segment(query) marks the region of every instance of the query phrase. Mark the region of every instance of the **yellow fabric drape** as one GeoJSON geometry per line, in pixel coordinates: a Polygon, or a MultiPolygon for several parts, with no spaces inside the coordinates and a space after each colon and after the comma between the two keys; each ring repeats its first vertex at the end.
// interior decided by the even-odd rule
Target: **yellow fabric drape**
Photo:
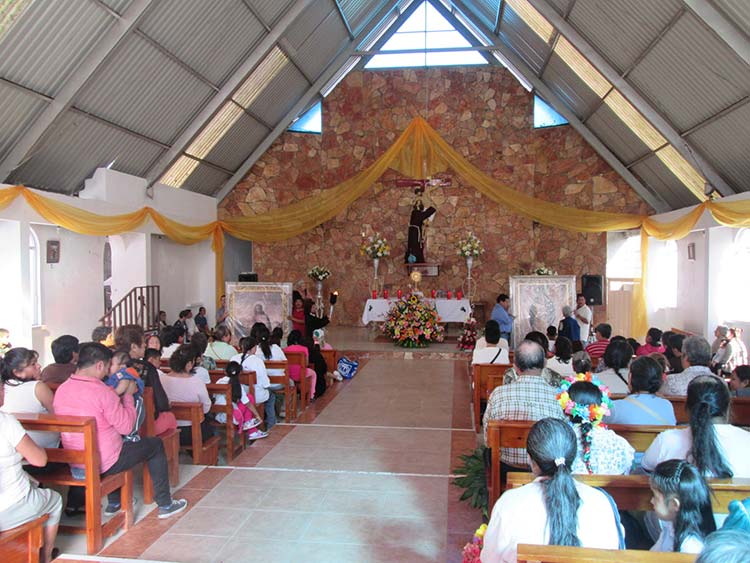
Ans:
{"type": "Polygon", "coordinates": [[[0,190],[0,209],[7,208],[20,194],[32,208],[49,222],[81,234],[99,236],[117,234],[137,229],[148,219],[152,220],[162,233],[179,244],[193,244],[211,238],[215,257],[217,299],[222,292],[224,236],[225,232],[239,239],[257,242],[275,242],[302,234],[333,218],[366,193],[389,167],[413,178],[421,178],[451,169],[485,196],[521,215],[545,225],[570,231],[601,232],[641,228],[642,282],[636,288],[633,313],[633,334],[642,335],[647,331],[645,288],[647,276],[648,236],[664,240],[682,238],[690,232],[704,211],[710,212],[719,224],[732,227],[750,227],[750,201],[722,202],[707,202],[697,206],[675,221],[661,223],[647,216],[601,212],[567,207],[523,194],[482,172],[446,143],[424,119],[416,117],[390,147],[376,161],[359,173],[344,181],[296,203],[255,216],[237,217],[196,226],[186,225],[173,220],[148,207],[126,214],[108,216],[95,214],[41,195],[21,186],[0,190]]]}

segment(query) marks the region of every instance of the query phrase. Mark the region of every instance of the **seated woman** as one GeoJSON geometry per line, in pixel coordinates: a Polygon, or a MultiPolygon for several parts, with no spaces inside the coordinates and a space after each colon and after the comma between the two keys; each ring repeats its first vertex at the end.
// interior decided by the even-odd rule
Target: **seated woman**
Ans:
{"type": "MultiPolygon", "coordinates": [[[[49,517],[44,525],[42,553],[40,560],[45,563],[52,560],[52,553],[62,509],[62,498],[55,490],[38,488],[21,466],[24,459],[33,466],[42,467],[47,464],[47,453],[31,439],[13,415],[0,411],[0,467],[2,471],[0,478],[0,532],[6,531],[31,521],[47,513],[49,517]]],[[[0,408],[4,402],[4,386],[0,386],[0,408]]]]}
{"type": "Polygon", "coordinates": [[[564,336],[560,336],[555,340],[554,349],[554,357],[547,360],[547,367],[563,376],[575,374],[572,361],[572,341],[564,336]]]}
{"type": "Polygon", "coordinates": [[[578,451],[571,470],[575,473],[622,475],[630,473],[634,457],[634,449],[627,441],[612,431],[601,426],[602,418],[609,413],[611,404],[606,387],[594,377],[582,374],[564,379],[561,384],[561,392],[558,396],[558,401],[571,423],[578,440],[578,451]]]}
{"type": "Polygon", "coordinates": [[[614,505],[604,492],[576,481],[570,473],[576,455],[577,445],[576,435],[567,423],[559,419],[545,418],[535,423],[528,434],[526,447],[532,471],[536,478],[533,482],[522,487],[505,491],[495,505],[485,535],[481,558],[482,563],[515,563],[518,543],[545,545],[576,546],[607,549],[619,549],[622,545],[622,534],[614,505]]]}
{"type": "MultiPolygon", "coordinates": [[[[191,373],[195,356],[195,350],[192,345],[186,344],[176,349],[170,358],[170,364],[171,372],[160,375],[160,380],[170,402],[196,402],[201,403],[204,417],[201,423],[201,433],[204,441],[209,439],[213,435],[213,431],[206,416],[211,407],[211,401],[205,383],[191,373]]],[[[192,443],[191,421],[177,420],[177,426],[180,430],[180,445],[188,445],[192,443]]]]}
{"type": "Polygon", "coordinates": [[[664,431],[658,435],[645,453],[642,462],[642,468],[651,472],[660,462],[671,459],[680,459],[692,462],[704,476],[718,478],[750,478],[750,432],[727,423],[730,400],[729,390],[724,382],[715,376],[706,375],[697,377],[688,384],[686,406],[690,418],[689,427],[664,431]]]}
{"type": "MultiPolygon", "coordinates": [[[[284,353],[293,352],[303,352],[305,359],[305,365],[310,364],[310,355],[308,347],[302,344],[302,334],[296,330],[292,330],[287,337],[287,342],[288,346],[283,350],[284,353]]],[[[315,369],[305,368],[305,376],[309,379],[310,399],[311,401],[315,396],[317,376],[315,369]]],[[[289,364],[289,372],[290,378],[296,382],[300,382],[301,370],[299,364],[289,364]]]]}
{"type": "Polygon", "coordinates": [[[508,349],[500,346],[500,328],[498,322],[491,319],[485,323],[485,334],[486,346],[479,349],[473,349],[471,364],[506,364],[510,363],[508,349]]]}
{"type": "Polygon", "coordinates": [[[264,404],[266,430],[270,430],[276,423],[275,404],[275,393],[271,389],[271,385],[263,360],[256,355],[258,346],[258,342],[255,337],[250,336],[241,339],[242,354],[235,355],[230,361],[240,363],[243,371],[253,371],[256,375],[256,381],[254,391],[255,403],[258,405],[264,404]]]}
{"type": "Polygon", "coordinates": [[[655,394],[662,385],[662,369],[658,362],[649,356],[642,356],[635,359],[630,365],[629,382],[630,393],[626,398],[613,401],[610,415],[604,418],[604,423],[611,424],[658,425],[674,426],[676,422],[673,404],[669,401],[655,394]]]}
{"type": "Polygon", "coordinates": [[[587,352],[581,350],[573,353],[571,361],[573,367],[574,373],[588,373],[592,371],[592,362],[591,358],[587,352]]]}
{"type": "Polygon", "coordinates": [[[609,388],[611,394],[623,395],[628,393],[628,367],[633,356],[633,351],[630,345],[624,340],[612,340],[606,348],[603,358],[607,368],[597,373],[599,380],[609,388]]]}
{"type": "Polygon", "coordinates": [[[743,366],[738,366],[732,371],[729,384],[732,391],[733,396],[740,397],[750,397],[750,366],[742,365],[743,366]]]}
{"type": "Polygon", "coordinates": [[[213,340],[206,347],[205,355],[216,360],[231,360],[237,353],[236,348],[231,345],[232,334],[229,328],[225,325],[221,324],[213,331],[213,340]]]}
{"type": "MultiPolygon", "coordinates": [[[[48,385],[39,380],[41,371],[37,352],[20,347],[10,349],[0,361],[0,372],[5,394],[5,401],[0,410],[9,413],[29,413],[33,414],[46,413],[53,414],[53,393],[48,385]]],[[[29,431],[28,435],[40,448],[54,448],[58,447],[60,440],[59,432],[29,431]]]]}

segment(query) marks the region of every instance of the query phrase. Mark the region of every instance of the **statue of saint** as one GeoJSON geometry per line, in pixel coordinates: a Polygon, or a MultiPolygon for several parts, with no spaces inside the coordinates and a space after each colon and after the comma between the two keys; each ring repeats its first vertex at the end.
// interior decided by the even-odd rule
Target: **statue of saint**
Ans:
{"type": "Polygon", "coordinates": [[[424,187],[420,187],[415,190],[415,196],[408,226],[407,248],[405,254],[405,263],[425,263],[425,258],[424,254],[425,246],[425,221],[431,219],[436,212],[436,208],[432,206],[425,209],[423,201],[421,196],[424,192],[424,187]]]}

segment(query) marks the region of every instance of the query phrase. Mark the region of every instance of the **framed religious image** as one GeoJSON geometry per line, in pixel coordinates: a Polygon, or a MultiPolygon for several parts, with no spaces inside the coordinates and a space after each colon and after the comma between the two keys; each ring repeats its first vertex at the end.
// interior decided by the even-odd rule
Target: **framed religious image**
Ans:
{"type": "Polygon", "coordinates": [[[548,276],[531,275],[527,276],[510,276],[510,293],[511,303],[510,312],[514,317],[511,345],[515,348],[529,331],[538,331],[546,334],[547,327],[551,325],[557,327],[563,317],[562,312],[563,306],[568,305],[574,308],[576,303],[575,276],[548,276]]]}
{"type": "Polygon", "coordinates": [[[46,243],[46,264],[55,264],[60,262],[60,240],[48,240],[46,243]]]}
{"type": "Polygon", "coordinates": [[[229,316],[226,322],[232,331],[233,341],[249,334],[254,323],[259,322],[264,323],[271,330],[277,327],[281,327],[286,335],[290,329],[288,318],[291,314],[292,300],[292,283],[284,283],[227,282],[226,287],[227,304],[229,316]]]}

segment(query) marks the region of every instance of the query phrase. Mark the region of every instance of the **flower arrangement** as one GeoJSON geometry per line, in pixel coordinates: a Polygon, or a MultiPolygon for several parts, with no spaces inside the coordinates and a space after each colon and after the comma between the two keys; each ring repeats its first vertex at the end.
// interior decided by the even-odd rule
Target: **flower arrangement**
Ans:
{"type": "Polygon", "coordinates": [[[413,294],[399,300],[392,306],[382,327],[383,333],[389,336],[397,345],[411,348],[428,346],[430,342],[442,342],[444,330],[439,323],[439,317],[435,308],[419,299],[419,297],[413,294]]]}
{"type": "Polygon", "coordinates": [[[479,239],[474,234],[470,232],[467,237],[467,238],[459,240],[457,246],[457,254],[465,258],[477,257],[485,251],[479,239]]]}
{"type": "Polygon", "coordinates": [[[564,377],[560,384],[560,392],[557,396],[558,402],[566,415],[572,418],[580,418],[581,422],[588,423],[594,426],[600,424],[604,416],[609,415],[612,407],[612,403],[608,387],[590,373],[580,373],[575,375],[564,377]],[[598,387],[602,394],[602,403],[599,405],[580,405],[574,402],[570,397],[568,391],[571,385],[580,381],[586,381],[592,383],[598,387]]]}
{"type": "Polygon", "coordinates": [[[360,254],[365,255],[372,259],[379,259],[390,255],[390,246],[386,238],[381,236],[381,234],[377,231],[374,235],[372,235],[363,241],[360,247],[360,254]]]}
{"type": "Polygon", "coordinates": [[[330,277],[331,273],[327,267],[323,266],[315,265],[308,273],[308,277],[315,281],[322,281],[330,277]]]}
{"type": "Polygon", "coordinates": [[[464,546],[462,554],[463,556],[462,563],[480,563],[480,556],[483,545],[483,539],[487,528],[487,524],[482,524],[475,532],[471,541],[464,546]]]}
{"type": "Polygon", "coordinates": [[[538,266],[533,272],[534,274],[542,276],[552,276],[557,275],[556,271],[543,265],[538,266]]]}
{"type": "Polygon", "coordinates": [[[471,351],[475,348],[477,337],[477,322],[472,315],[464,324],[464,331],[458,342],[458,349],[466,351],[471,351]]]}

